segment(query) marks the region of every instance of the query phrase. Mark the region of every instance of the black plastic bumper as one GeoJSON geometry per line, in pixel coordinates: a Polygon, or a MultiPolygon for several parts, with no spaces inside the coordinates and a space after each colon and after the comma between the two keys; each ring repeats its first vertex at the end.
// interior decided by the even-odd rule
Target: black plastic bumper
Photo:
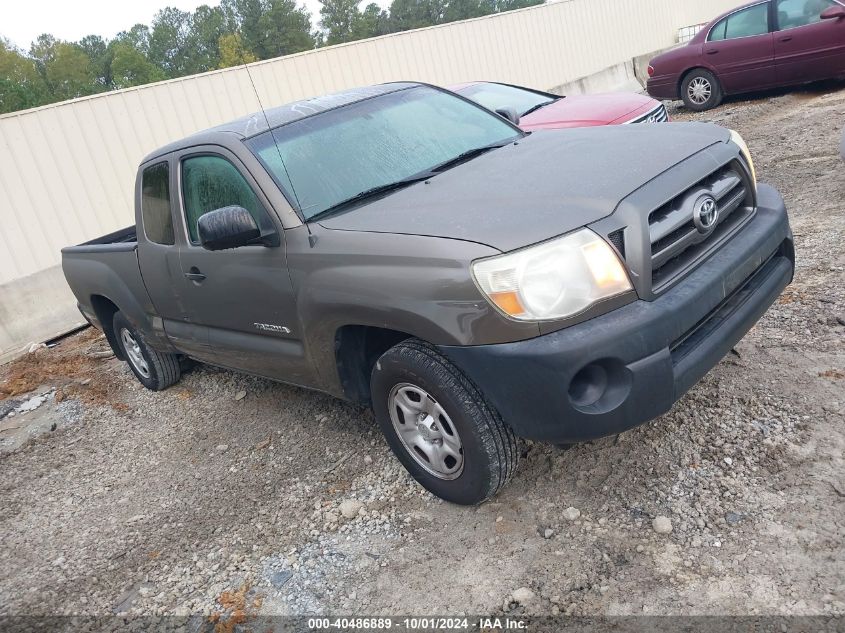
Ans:
{"type": "Polygon", "coordinates": [[[474,381],[518,435],[530,439],[559,443],[584,441],[624,431],[665,413],[731,349],[759,319],[791,281],[794,269],[794,248],[784,201],[776,189],[760,184],[757,214],[742,230],[687,277],[652,302],[636,301],[609,313],[556,332],[526,341],[488,346],[441,346],[441,350],[474,381]]]}

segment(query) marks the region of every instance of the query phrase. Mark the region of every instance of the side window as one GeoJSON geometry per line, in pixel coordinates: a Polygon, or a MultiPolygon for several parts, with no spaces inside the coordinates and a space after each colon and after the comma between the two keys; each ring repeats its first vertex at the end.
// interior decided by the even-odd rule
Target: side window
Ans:
{"type": "Polygon", "coordinates": [[[716,24],[711,31],[708,37],[708,41],[721,41],[725,39],[725,36],[727,24],[727,17],[716,24]]]}
{"type": "Polygon", "coordinates": [[[720,21],[710,32],[708,41],[717,41],[734,39],[765,34],[769,32],[769,3],[762,3],[737,12],[720,21]]]}
{"type": "Polygon", "coordinates": [[[164,162],[147,168],[143,171],[142,178],[141,203],[143,229],[148,241],[164,245],[174,245],[174,233],[170,202],[168,164],[164,162]]]}
{"type": "Polygon", "coordinates": [[[831,0],[777,0],[778,23],[781,30],[785,30],[808,25],[822,21],[819,15],[827,9],[837,5],[831,0]]]}
{"type": "Polygon", "coordinates": [[[187,158],[182,163],[182,191],[187,225],[191,241],[195,244],[199,242],[197,231],[197,221],[204,214],[217,209],[234,205],[241,206],[250,212],[259,227],[266,226],[267,216],[252,189],[237,169],[227,160],[218,156],[206,155],[187,158]]]}

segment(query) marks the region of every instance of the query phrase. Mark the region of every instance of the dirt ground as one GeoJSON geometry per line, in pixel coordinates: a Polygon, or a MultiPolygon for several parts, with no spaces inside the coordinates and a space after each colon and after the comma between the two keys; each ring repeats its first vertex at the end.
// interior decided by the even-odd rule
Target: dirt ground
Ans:
{"type": "Polygon", "coordinates": [[[760,179],[778,187],[787,198],[796,238],[798,260],[795,283],[728,357],[665,416],[634,431],[568,450],[526,443],[518,475],[496,499],[473,509],[441,503],[414,483],[390,454],[370,415],[321,395],[208,367],[198,367],[165,393],[146,392],[94,331],[87,331],[1,369],[0,420],[0,614],[202,614],[221,621],[261,614],[701,614],[844,615],[845,603],[845,167],[837,152],[845,115],[845,86],[831,84],[730,102],[701,116],[672,107],[674,120],[709,120],[740,130],[753,150],[760,179]],[[659,516],[671,521],[671,533],[658,533],[652,521],[659,516]]]}

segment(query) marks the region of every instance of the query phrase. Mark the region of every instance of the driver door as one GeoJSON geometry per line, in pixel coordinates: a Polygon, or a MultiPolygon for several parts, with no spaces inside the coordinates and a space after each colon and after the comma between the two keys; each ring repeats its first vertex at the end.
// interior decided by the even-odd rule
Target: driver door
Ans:
{"type": "Polygon", "coordinates": [[[784,84],[795,84],[830,78],[845,73],[845,18],[822,19],[821,14],[830,8],[843,7],[832,0],[775,0],[776,4],[779,30],[775,35],[776,70],[778,82],[784,84]]]}
{"type": "Polygon", "coordinates": [[[269,213],[270,205],[246,169],[234,155],[220,147],[210,146],[189,149],[178,156],[179,181],[179,208],[184,230],[184,239],[179,255],[187,318],[192,327],[207,333],[209,348],[206,362],[297,384],[312,384],[312,373],[305,358],[302,334],[298,319],[294,294],[286,262],[283,231],[277,219],[269,213]],[[258,226],[274,226],[280,237],[280,246],[251,245],[220,251],[208,251],[200,245],[196,220],[205,213],[231,205],[240,206],[250,211],[258,226]]]}

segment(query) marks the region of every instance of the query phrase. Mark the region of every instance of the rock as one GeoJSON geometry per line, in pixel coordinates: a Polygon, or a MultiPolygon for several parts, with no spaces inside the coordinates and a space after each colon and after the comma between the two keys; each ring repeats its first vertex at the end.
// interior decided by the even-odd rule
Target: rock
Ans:
{"type": "Polygon", "coordinates": [[[273,586],[277,588],[281,588],[285,584],[292,578],[293,574],[290,570],[281,570],[273,573],[270,577],[270,582],[273,586]]]}
{"type": "Polygon", "coordinates": [[[272,436],[268,436],[266,440],[260,442],[256,445],[256,449],[260,449],[259,450],[267,448],[271,445],[272,440],[272,436]]]}
{"type": "Polygon", "coordinates": [[[35,396],[29,399],[19,406],[16,410],[17,413],[21,413],[33,411],[41,406],[47,399],[47,395],[41,395],[39,396],[35,396]]]}
{"type": "Polygon", "coordinates": [[[575,521],[582,515],[579,509],[573,507],[569,507],[564,511],[563,515],[566,519],[570,521],[575,521]]]}
{"type": "Polygon", "coordinates": [[[244,399],[246,397],[247,393],[245,390],[241,390],[235,395],[235,399],[236,401],[240,401],[244,399]]]}
{"type": "Polygon", "coordinates": [[[365,464],[369,465],[372,464],[373,460],[371,456],[367,455],[366,455],[363,460],[365,464]]]}
{"type": "Polygon", "coordinates": [[[354,518],[358,515],[359,511],[363,509],[364,504],[358,500],[354,499],[346,499],[340,505],[340,513],[346,518],[350,519],[354,518]]]}
{"type": "Polygon", "coordinates": [[[533,591],[526,587],[521,587],[512,592],[511,597],[512,601],[524,605],[531,602],[535,600],[535,595],[533,591]]]}
{"type": "Polygon", "coordinates": [[[546,528],[543,534],[543,535],[545,539],[551,539],[554,534],[554,530],[550,528],[546,528]]]}
{"type": "Polygon", "coordinates": [[[653,519],[652,524],[653,529],[656,533],[661,534],[668,534],[672,532],[672,523],[670,519],[664,516],[658,516],[653,519]]]}
{"type": "Polygon", "coordinates": [[[734,512],[729,512],[725,514],[725,519],[728,524],[736,524],[742,521],[742,515],[738,513],[734,512]]]}
{"type": "Polygon", "coordinates": [[[216,451],[221,453],[227,451],[229,447],[227,444],[221,444],[217,446],[216,447],[216,451]]]}

